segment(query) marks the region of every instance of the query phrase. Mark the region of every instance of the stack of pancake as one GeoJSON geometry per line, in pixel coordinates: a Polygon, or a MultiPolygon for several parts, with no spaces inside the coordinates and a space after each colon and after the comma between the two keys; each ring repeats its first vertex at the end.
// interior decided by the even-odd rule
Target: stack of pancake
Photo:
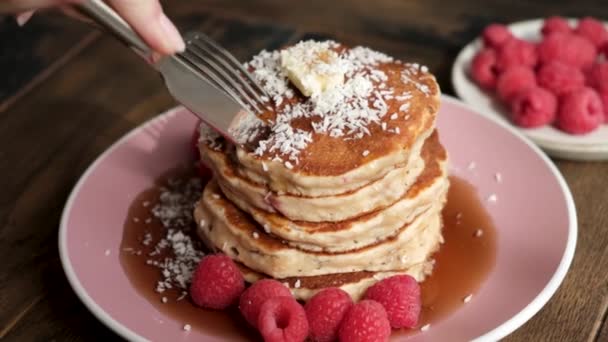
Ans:
{"type": "Polygon", "coordinates": [[[214,178],[208,183],[195,210],[201,239],[213,250],[225,253],[236,261],[249,282],[268,276],[287,283],[296,297],[305,300],[324,287],[341,287],[357,300],[370,285],[388,276],[407,273],[421,281],[433,271],[432,255],[443,241],[441,215],[449,185],[446,168],[447,157],[435,129],[435,120],[439,105],[440,91],[435,79],[423,65],[405,63],[364,47],[350,48],[334,42],[306,41],[282,51],[262,52],[246,65],[272,98],[274,106],[258,119],[244,113],[234,125],[233,132],[239,141],[235,144],[228,142],[203,125],[199,147],[202,158],[214,171],[214,178]],[[286,51],[308,64],[321,63],[310,68],[318,80],[324,80],[318,71],[341,73],[342,80],[308,97],[296,87],[284,65],[286,51]]]}

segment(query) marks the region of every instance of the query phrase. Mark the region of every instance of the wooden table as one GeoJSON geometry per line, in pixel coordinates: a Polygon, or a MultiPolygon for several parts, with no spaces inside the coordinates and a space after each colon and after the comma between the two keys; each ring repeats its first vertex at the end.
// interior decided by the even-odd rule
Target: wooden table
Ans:
{"type": "MultiPolygon", "coordinates": [[[[71,21],[57,15],[41,14],[21,29],[6,17],[0,25],[0,211],[0,339],[15,341],[117,340],[117,336],[95,319],[80,302],[69,287],[60,264],[57,246],[57,233],[61,212],[69,192],[86,167],[116,139],[145,120],[175,105],[154,73],[111,38],[102,35],[83,24],[71,21]]],[[[204,0],[198,1],[174,0],[166,5],[168,13],[182,29],[198,28],[210,34],[243,60],[263,48],[273,48],[308,37],[331,37],[347,43],[367,45],[402,59],[423,62],[436,74],[444,92],[451,95],[450,70],[453,59],[461,47],[476,36],[486,24],[495,21],[508,22],[557,14],[572,16],[593,15],[608,20],[608,7],[597,1],[552,1],[498,0],[485,1],[465,0],[440,1],[359,0],[345,1],[312,0],[296,2],[277,0],[204,0]]],[[[536,316],[506,339],[510,341],[608,341],[608,163],[583,163],[555,160],[574,194],[579,220],[579,237],[575,259],[565,281],[553,298],[536,316]]]]}

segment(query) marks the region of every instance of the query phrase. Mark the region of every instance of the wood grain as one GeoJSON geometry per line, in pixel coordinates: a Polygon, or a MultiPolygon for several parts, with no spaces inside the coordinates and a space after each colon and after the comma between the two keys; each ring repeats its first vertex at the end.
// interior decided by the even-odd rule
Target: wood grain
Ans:
{"type": "Polygon", "coordinates": [[[56,69],[68,61],[77,52],[91,43],[95,35],[90,28],[80,23],[55,16],[48,16],[34,15],[27,25],[20,28],[10,16],[0,19],[0,47],[0,70],[2,70],[2,82],[0,82],[0,114],[12,103],[25,94],[32,88],[41,82],[56,69]]]}
{"type": "MultiPolygon", "coordinates": [[[[0,169],[0,252],[0,339],[10,341],[40,340],[79,341],[119,339],[91,315],[71,291],[59,263],[57,247],[57,229],[62,208],[74,183],[94,158],[124,133],[150,117],[174,105],[158,77],[135,56],[110,38],[94,33],[85,26],[54,16],[38,15],[22,30],[5,20],[0,23],[0,70],[4,79],[0,84],[0,169]]],[[[492,21],[507,22],[556,14],[576,16],[591,15],[608,18],[608,8],[595,1],[561,1],[487,0],[419,1],[375,0],[289,2],[277,0],[208,0],[196,2],[182,0],[165,3],[166,10],[183,30],[197,28],[211,35],[243,61],[261,48],[273,49],[306,37],[329,37],[351,44],[366,45],[406,60],[424,63],[436,74],[444,93],[451,93],[450,70],[453,59],[462,46],[478,35],[483,26],[492,21]]],[[[576,256],[567,277],[556,294],[536,316],[504,341],[608,341],[608,194],[608,163],[579,163],[556,160],[574,195],[579,221],[579,233],[576,256]]]]}

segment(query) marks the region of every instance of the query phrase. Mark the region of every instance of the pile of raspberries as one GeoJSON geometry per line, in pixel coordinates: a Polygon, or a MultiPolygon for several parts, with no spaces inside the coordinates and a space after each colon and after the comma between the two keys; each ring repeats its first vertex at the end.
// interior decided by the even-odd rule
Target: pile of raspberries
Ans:
{"type": "Polygon", "coordinates": [[[575,27],[571,27],[566,19],[559,17],[550,17],[545,20],[541,29],[542,41],[535,43],[517,38],[502,24],[491,24],[484,29],[482,37],[484,46],[473,59],[471,67],[471,76],[479,86],[487,90],[495,90],[498,96],[510,109],[510,118],[516,125],[526,128],[531,128],[552,125],[569,134],[585,134],[593,131],[602,124],[608,122],[608,41],[608,32],[602,22],[590,17],[580,19],[575,27]]]}
{"type": "Polygon", "coordinates": [[[315,342],[384,342],[389,340],[392,329],[413,328],[418,324],[421,311],[421,294],[419,285],[415,279],[408,275],[397,275],[384,279],[369,287],[360,301],[354,303],[348,293],[338,288],[326,288],[317,293],[303,305],[294,298],[288,287],[276,280],[270,279],[259,280],[246,288],[244,279],[238,267],[231,258],[223,254],[206,255],[201,261],[194,272],[190,289],[190,297],[195,304],[206,309],[224,310],[236,305],[247,322],[258,331],[265,342],[302,342],[308,340],[315,342]]]}

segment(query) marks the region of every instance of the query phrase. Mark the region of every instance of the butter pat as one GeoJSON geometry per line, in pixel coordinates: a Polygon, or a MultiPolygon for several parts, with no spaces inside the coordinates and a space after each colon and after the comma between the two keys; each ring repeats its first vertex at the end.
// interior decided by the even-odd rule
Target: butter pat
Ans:
{"type": "Polygon", "coordinates": [[[331,47],[333,42],[323,42],[308,41],[301,42],[290,48],[281,51],[281,65],[282,69],[294,86],[300,90],[302,94],[308,97],[317,95],[323,92],[341,85],[344,83],[344,76],[346,69],[344,61],[340,57],[331,47]]]}

